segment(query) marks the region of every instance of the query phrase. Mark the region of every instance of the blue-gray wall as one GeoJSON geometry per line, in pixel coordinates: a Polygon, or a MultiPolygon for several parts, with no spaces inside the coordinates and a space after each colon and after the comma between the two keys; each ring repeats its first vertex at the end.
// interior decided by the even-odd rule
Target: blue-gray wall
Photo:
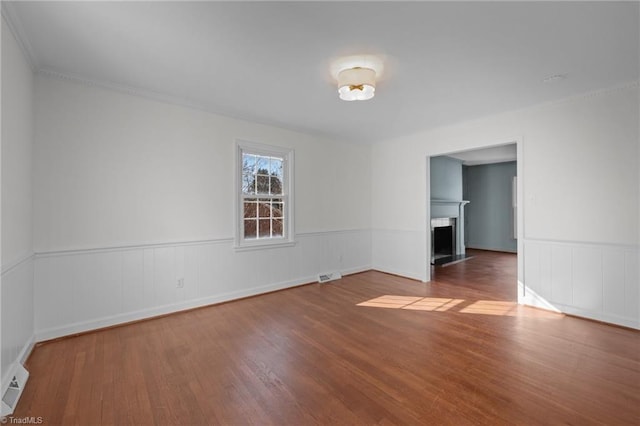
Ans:
{"type": "Polygon", "coordinates": [[[463,192],[462,161],[460,160],[444,156],[431,157],[430,168],[431,188],[431,199],[438,200],[462,200],[463,192]]]}
{"type": "Polygon", "coordinates": [[[516,162],[500,163],[463,167],[463,191],[464,199],[470,201],[465,210],[465,239],[467,248],[474,248],[501,251],[517,252],[517,240],[513,239],[512,198],[512,180],[516,173],[516,162]]]}

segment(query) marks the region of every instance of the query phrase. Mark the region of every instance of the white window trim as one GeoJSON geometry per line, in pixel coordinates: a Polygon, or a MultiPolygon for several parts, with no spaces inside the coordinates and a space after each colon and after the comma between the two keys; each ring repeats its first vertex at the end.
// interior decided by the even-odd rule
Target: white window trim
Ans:
{"type": "Polygon", "coordinates": [[[238,251],[274,248],[292,246],[296,244],[294,232],[294,183],[292,177],[294,173],[294,149],[267,145],[243,140],[236,140],[235,147],[235,164],[234,171],[235,193],[234,213],[235,239],[234,249],[238,251]],[[284,158],[285,164],[283,172],[284,178],[285,214],[283,227],[285,235],[281,238],[270,238],[251,240],[245,240],[243,236],[244,222],[242,215],[244,211],[243,205],[242,186],[242,155],[244,151],[254,154],[269,156],[276,156],[284,158]]]}

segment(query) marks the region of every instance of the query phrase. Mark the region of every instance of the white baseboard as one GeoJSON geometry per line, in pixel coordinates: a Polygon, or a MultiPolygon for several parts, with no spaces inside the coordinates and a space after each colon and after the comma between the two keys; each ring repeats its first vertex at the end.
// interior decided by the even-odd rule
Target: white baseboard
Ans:
{"type": "Polygon", "coordinates": [[[0,395],[3,399],[1,406],[2,416],[11,414],[21,395],[28,378],[28,372],[22,367],[35,345],[34,326],[34,308],[33,304],[34,284],[34,255],[29,251],[9,264],[3,264],[1,289],[2,297],[2,310],[0,322],[3,328],[2,339],[2,358],[0,386],[0,395]],[[15,376],[17,386],[9,386],[15,376]]]}
{"type": "Polygon", "coordinates": [[[23,365],[24,365],[36,344],[35,335],[33,335],[26,343],[23,348],[20,352],[16,361],[23,365]]]}
{"type": "Polygon", "coordinates": [[[581,309],[574,306],[565,305],[556,303],[555,305],[557,309],[563,313],[584,318],[612,324],[620,325],[626,327],[640,330],[640,321],[632,318],[601,312],[597,312],[581,309]]]}
{"type": "Polygon", "coordinates": [[[370,265],[360,266],[362,267],[351,268],[340,271],[343,276],[356,274],[372,270],[372,266],[370,265]]]}
{"type": "Polygon", "coordinates": [[[489,246],[473,245],[465,244],[465,249],[472,249],[481,250],[494,251],[508,253],[517,253],[517,250],[516,250],[509,248],[501,247],[489,246]]]}
{"type": "MultiPolygon", "coordinates": [[[[307,276],[299,279],[245,289],[240,291],[229,292],[207,297],[130,312],[66,325],[61,327],[54,327],[38,331],[35,336],[35,341],[39,342],[113,326],[141,320],[149,319],[159,316],[212,305],[281,290],[313,283],[317,281],[315,276],[307,276]]],[[[362,272],[372,269],[369,265],[349,269],[342,271],[343,276],[362,272]]],[[[33,339],[30,347],[33,347],[33,339]]]]}
{"type": "Polygon", "coordinates": [[[381,272],[399,276],[406,278],[411,279],[422,282],[425,282],[424,278],[412,272],[393,268],[391,267],[377,265],[374,270],[381,272]]]}
{"type": "Polygon", "coordinates": [[[151,318],[159,316],[231,301],[270,292],[299,286],[315,282],[315,277],[311,276],[298,280],[251,288],[240,291],[224,293],[213,296],[185,301],[122,314],[99,318],[93,320],[75,323],[60,327],[56,327],[38,331],[36,334],[36,341],[40,342],[74,334],[82,333],[108,327],[151,318]]]}

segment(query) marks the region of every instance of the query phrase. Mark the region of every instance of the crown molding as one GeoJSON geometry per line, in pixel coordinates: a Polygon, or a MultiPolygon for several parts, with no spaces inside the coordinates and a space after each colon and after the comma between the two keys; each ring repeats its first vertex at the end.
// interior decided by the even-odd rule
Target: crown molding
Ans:
{"type": "Polygon", "coordinates": [[[581,98],[585,98],[596,97],[606,95],[613,93],[627,90],[632,89],[638,89],[640,86],[640,80],[633,80],[635,81],[630,81],[620,84],[606,88],[603,88],[587,92],[580,95],[576,95],[566,99],[581,98]]]}
{"type": "Polygon", "coordinates": [[[203,104],[192,102],[184,98],[155,91],[108,81],[88,78],[75,73],[63,72],[47,67],[38,69],[37,74],[43,76],[87,86],[95,87],[124,94],[143,98],[149,100],[161,102],[189,108],[211,113],[221,114],[205,107],[203,104]]]}
{"type": "Polygon", "coordinates": [[[141,98],[148,100],[187,108],[218,115],[228,118],[246,121],[254,121],[249,119],[220,112],[208,107],[202,103],[194,102],[182,97],[168,94],[148,89],[123,84],[101,79],[93,79],[77,74],[64,71],[64,72],[47,67],[42,67],[37,72],[38,75],[86,86],[93,87],[141,98]]]}
{"type": "Polygon", "coordinates": [[[634,80],[617,84],[613,86],[591,90],[586,92],[579,93],[556,99],[551,100],[526,107],[519,108],[511,111],[506,111],[503,113],[515,112],[519,112],[547,107],[553,107],[572,102],[599,98],[630,90],[637,90],[640,86],[640,80],[634,80]]]}
{"type": "MultiPolygon", "coordinates": [[[[34,72],[39,75],[47,77],[137,97],[152,101],[188,108],[210,114],[214,114],[228,119],[241,121],[278,128],[283,130],[334,141],[340,140],[357,145],[363,145],[355,140],[316,130],[291,126],[267,120],[262,120],[258,117],[248,117],[212,108],[204,103],[191,101],[184,97],[164,93],[148,89],[113,82],[106,80],[89,78],[81,75],[65,71],[60,71],[47,67],[40,67],[34,72]]],[[[640,89],[640,80],[632,80],[609,87],[596,89],[513,109],[477,117],[467,120],[445,124],[424,129],[399,137],[404,138],[408,136],[484,119],[503,114],[519,112],[584,99],[596,98],[628,90],[640,89]]],[[[397,138],[393,138],[383,141],[375,143],[384,143],[397,138]]]]}
{"type": "MultiPolygon", "coordinates": [[[[377,141],[371,144],[371,146],[376,146],[399,143],[417,137],[422,137],[427,134],[458,126],[467,125],[492,118],[504,116],[508,114],[517,114],[542,108],[558,106],[570,102],[593,99],[631,90],[636,90],[640,89],[640,80],[631,80],[608,87],[595,89],[541,102],[534,104],[482,115],[464,120],[445,123],[431,127],[413,131],[402,135],[377,141]]],[[[514,142],[514,140],[506,141],[501,144],[509,144],[514,142]]],[[[490,144],[493,146],[501,145],[499,144],[490,144]]],[[[445,154],[436,154],[439,155],[447,155],[445,154]]]]}
{"type": "MultiPolygon", "coordinates": [[[[262,120],[258,117],[248,117],[212,108],[203,103],[190,101],[184,97],[168,94],[148,89],[144,89],[139,87],[126,85],[106,80],[88,78],[78,74],[62,71],[47,67],[41,67],[36,72],[38,75],[82,85],[101,89],[137,97],[152,101],[188,108],[210,114],[214,114],[228,119],[242,121],[250,123],[278,128],[286,131],[299,133],[310,136],[326,139],[335,140],[340,139],[338,136],[310,129],[288,126],[282,123],[272,122],[268,120],[262,120]]],[[[355,142],[345,139],[341,139],[351,143],[355,142]]]]}
{"type": "Polygon", "coordinates": [[[608,87],[596,89],[585,92],[579,93],[561,98],[540,103],[529,107],[524,107],[517,110],[523,110],[551,105],[555,105],[564,103],[583,99],[596,98],[609,95],[628,90],[638,89],[640,83],[637,79],[633,81],[629,81],[608,87]]]}
{"type": "Polygon", "coordinates": [[[5,23],[14,37],[28,64],[32,71],[32,72],[36,73],[39,67],[32,47],[28,40],[20,20],[17,15],[14,4],[13,2],[4,1],[0,1],[0,12],[5,23]]]}

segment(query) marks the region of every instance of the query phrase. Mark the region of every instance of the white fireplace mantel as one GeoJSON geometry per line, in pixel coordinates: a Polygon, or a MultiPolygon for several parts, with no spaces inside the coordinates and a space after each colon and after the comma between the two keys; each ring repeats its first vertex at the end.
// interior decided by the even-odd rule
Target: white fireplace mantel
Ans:
{"type": "Polygon", "coordinates": [[[431,219],[438,218],[457,218],[456,235],[456,254],[465,254],[464,235],[464,206],[470,202],[466,200],[431,199],[431,212],[430,217],[431,219]]]}
{"type": "Polygon", "coordinates": [[[463,217],[463,207],[470,202],[466,200],[453,200],[431,199],[431,218],[452,217],[463,217]]]}
{"type": "Polygon", "coordinates": [[[456,200],[436,199],[431,199],[431,203],[432,205],[436,204],[447,205],[454,204],[452,205],[467,204],[470,202],[466,200],[456,200]]]}

